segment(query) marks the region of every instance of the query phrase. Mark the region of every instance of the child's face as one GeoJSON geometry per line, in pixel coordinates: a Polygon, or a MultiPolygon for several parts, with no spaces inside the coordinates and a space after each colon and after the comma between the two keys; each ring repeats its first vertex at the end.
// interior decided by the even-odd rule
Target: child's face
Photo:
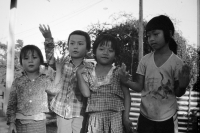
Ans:
{"type": "Polygon", "coordinates": [[[167,43],[165,41],[164,34],[163,30],[153,30],[148,32],[147,31],[148,42],[151,47],[155,50],[158,50],[164,47],[164,45],[165,47],[167,43]]]}
{"type": "Polygon", "coordinates": [[[96,50],[96,59],[99,64],[106,65],[111,65],[113,62],[115,58],[115,52],[112,48],[111,46],[111,42],[109,41],[104,44],[102,45],[99,44],[96,50]]]}
{"type": "Polygon", "coordinates": [[[39,71],[40,62],[40,58],[37,52],[35,50],[32,54],[32,51],[28,51],[27,54],[22,56],[22,66],[26,72],[32,73],[35,72],[39,71]]]}
{"type": "Polygon", "coordinates": [[[69,45],[68,50],[69,48],[69,53],[72,58],[83,58],[85,56],[88,51],[86,47],[87,43],[86,45],[86,40],[84,36],[80,35],[71,35],[68,43],[69,45]]]}

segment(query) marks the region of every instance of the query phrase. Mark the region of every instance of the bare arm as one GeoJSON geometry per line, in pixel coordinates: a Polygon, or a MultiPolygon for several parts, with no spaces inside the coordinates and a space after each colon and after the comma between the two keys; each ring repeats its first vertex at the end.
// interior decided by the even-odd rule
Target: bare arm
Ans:
{"type": "Polygon", "coordinates": [[[175,81],[174,90],[176,96],[179,97],[180,97],[185,94],[187,86],[189,85],[190,81],[190,70],[189,66],[185,65],[183,65],[182,69],[179,73],[179,80],[175,81]]]}
{"type": "Polygon", "coordinates": [[[130,132],[132,124],[129,118],[130,109],[131,105],[131,98],[129,89],[123,85],[121,85],[121,88],[123,92],[124,96],[124,104],[125,110],[123,112],[123,125],[124,125],[127,132],[130,132]]]}
{"type": "Polygon", "coordinates": [[[78,82],[78,86],[81,92],[84,97],[89,97],[90,95],[90,91],[88,83],[86,83],[82,75],[83,74],[83,70],[85,67],[84,66],[80,66],[76,72],[76,74],[78,82]]]}
{"type": "Polygon", "coordinates": [[[131,78],[130,74],[128,74],[130,73],[126,71],[126,64],[125,66],[124,62],[120,68],[119,72],[120,78],[121,83],[125,85],[129,88],[137,92],[141,92],[143,88],[144,80],[144,76],[139,74],[137,74],[137,80],[138,81],[134,82],[130,80],[131,78]]]}
{"type": "Polygon", "coordinates": [[[123,83],[131,89],[137,92],[141,92],[144,86],[144,80],[145,80],[143,75],[137,74],[137,81],[135,82],[128,80],[126,81],[128,82],[123,83]]]}

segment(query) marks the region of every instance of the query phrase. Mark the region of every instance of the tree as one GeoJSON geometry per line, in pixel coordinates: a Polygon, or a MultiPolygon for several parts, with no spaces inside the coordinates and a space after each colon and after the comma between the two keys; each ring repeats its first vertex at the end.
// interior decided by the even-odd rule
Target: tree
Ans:
{"type": "MultiPolygon", "coordinates": [[[[118,39],[120,45],[121,55],[119,59],[117,60],[116,64],[119,65],[123,62],[124,63],[126,64],[127,68],[127,70],[131,73],[133,78],[135,78],[135,74],[138,63],[138,57],[139,53],[138,48],[138,43],[139,21],[135,19],[134,18],[131,14],[127,14],[122,12],[118,15],[115,14],[111,16],[112,20],[111,24],[105,23],[100,24],[99,22],[95,24],[88,26],[88,32],[91,38],[92,42],[101,34],[104,33],[110,34],[114,36],[118,39]]],[[[150,46],[148,45],[146,37],[144,36],[144,45],[143,50],[145,55],[146,54],[150,52],[152,50],[150,46]]],[[[145,20],[144,23],[144,28],[147,22],[145,20]]]]}
{"type": "MultiPolygon", "coordinates": [[[[0,84],[3,84],[5,87],[6,83],[6,70],[7,62],[6,64],[7,56],[7,45],[3,43],[0,42],[0,84]]],[[[15,56],[14,63],[15,61],[14,72],[14,76],[17,77],[20,75],[21,75],[21,66],[19,62],[19,54],[20,50],[23,46],[23,41],[19,39],[18,38],[17,43],[15,46],[15,56]]]]}
{"type": "MultiPolygon", "coordinates": [[[[139,25],[139,21],[134,18],[131,14],[127,14],[127,13],[122,12],[118,14],[113,14],[111,17],[112,20],[111,23],[101,23],[97,22],[96,24],[92,24],[88,26],[88,32],[91,38],[92,42],[101,34],[104,33],[112,34],[114,36],[119,40],[120,44],[121,54],[120,58],[117,63],[117,64],[121,64],[123,61],[126,65],[128,70],[132,75],[134,81],[135,77],[135,73],[138,65],[138,54],[139,56],[138,49],[138,39],[139,25]]],[[[197,49],[193,47],[190,45],[188,45],[186,39],[182,37],[179,31],[175,31],[175,33],[174,38],[178,45],[178,56],[184,60],[192,69],[191,73],[192,77],[192,83],[196,82],[197,69],[196,65],[193,64],[197,64],[197,49]]],[[[144,36],[143,40],[144,42],[143,53],[144,55],[152,51],[152,49],[148,44],[147,38],[145,33],[146,31],[144,30],[144,36]]],[[[143,22],[144,29],[147,23],[146,19],[143,22]]]]}

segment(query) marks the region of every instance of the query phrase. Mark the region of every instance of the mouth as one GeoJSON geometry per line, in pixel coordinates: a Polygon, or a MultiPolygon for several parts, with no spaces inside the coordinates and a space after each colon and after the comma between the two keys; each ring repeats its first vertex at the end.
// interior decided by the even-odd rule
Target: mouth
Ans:
{"type": "Polygon", "coordinates": [[[33,65],[29,65],[30,66],[27,66],[31,68],[35,66],[33,65]]]}
{"type": "Polygon", "coordinates": [[[150,45],[152,46],[150,47],[153,47],[157,44],[154,43],[150,45]]]}
{"type": "Polygon", "coordinates": [[[100,57],[103,59],[110,59],[107,57],[100,57]]]}
{"type": "Polygon", "coordinates": [[[77,54],[79,52],[77,51],[73,51],[74,54],[77,54]]]}

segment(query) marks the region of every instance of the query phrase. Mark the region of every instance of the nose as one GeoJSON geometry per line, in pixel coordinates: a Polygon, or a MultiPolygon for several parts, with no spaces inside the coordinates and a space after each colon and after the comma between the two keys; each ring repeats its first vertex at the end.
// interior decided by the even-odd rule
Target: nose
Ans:
{"type": "Polygon", "coordinates": [[[74,46],[75,49],[79,48],[78,47],[78,43],[75,43],[74,46]]]}
{"type": "Polygon", "coordinates": [[[29,62],[33,62],[33,57],[30,57],[29,60],[29,62]]]}
{"type": "Polygon", "coordinates": [[[151,35],[149,35],[148,40],[150,42],[154,40],[154,37],[151,35]]]}
{"type": "Polygon", "coordinates": [[[105,49],[103,52],[103,54],[108,55],[108,51],[109,53],[108,49],[105,49]]]}

